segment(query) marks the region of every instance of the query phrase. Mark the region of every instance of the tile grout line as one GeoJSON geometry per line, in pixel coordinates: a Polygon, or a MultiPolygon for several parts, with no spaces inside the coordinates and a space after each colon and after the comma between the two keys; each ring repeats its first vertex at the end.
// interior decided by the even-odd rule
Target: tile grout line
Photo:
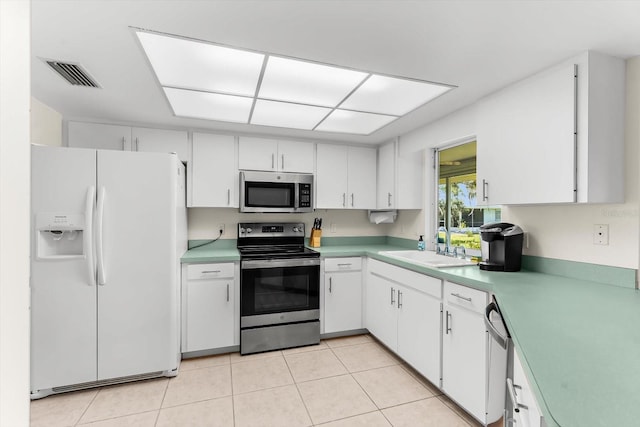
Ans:
{"type": "MultiPolygon", "coordinates": [[[[287,360],[286,355],[283,354],[283,356],[285,363],[294,383],[294,385],[307,414],[308,417],[311,423],[311,426],[315,426],[315,423],[311,415],[308,407],[306,403],[298,386],[298,382],[295,378],[287,360]]],[[[317,351],[319,350],[315,350],[313,351],[317,351]]]]}
{"type": "Polygon", "coordinates": [[[161,413],[163,407],[164,401],[166,397],[170,382],[170,379],[168,379],[167,382],[162,398],[160,402],[160,407],[158,410],[154,424],[154,427],[157,426],[158,421],[160,417],[160,413],[161,413]]]}
{"type": "Polygon", "coordinates": [[[76,426],[80,425],[80,421],[81,421],[83,416],[85,415],[89,408],[93,403],[97,397],[100,392],[102,391],[103,387],[100,387],[97,391],[78,419],[74,425],[75,426],[76,426]]]}
{"type": "Polygon", "coordinates": [[[236,423],[235,399],[235,395],[233,383],[233,365],[231,361],[231,358],[229,358],[229,368],[231,392],[231,398],[232,414],[233,426],[235,427],[236,423]]]}

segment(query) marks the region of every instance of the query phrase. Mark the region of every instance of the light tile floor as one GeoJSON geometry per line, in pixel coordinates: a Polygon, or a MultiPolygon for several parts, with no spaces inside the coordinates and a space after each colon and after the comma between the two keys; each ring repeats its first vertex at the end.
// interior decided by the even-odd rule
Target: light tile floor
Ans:
{"type": "Polygon", "coordinates": [[[191,359],[182,362],[179,375],[170,379],[164,378],[51,396],[31,403],[31,427],[60,427],[73,426],[112,427],[229,426],[241,427],[274,426],[403,426],[464,427],[480,425],[432,385],[368,335],[323,340],[319,345],[245,356],[236,353],[191,359]]]}

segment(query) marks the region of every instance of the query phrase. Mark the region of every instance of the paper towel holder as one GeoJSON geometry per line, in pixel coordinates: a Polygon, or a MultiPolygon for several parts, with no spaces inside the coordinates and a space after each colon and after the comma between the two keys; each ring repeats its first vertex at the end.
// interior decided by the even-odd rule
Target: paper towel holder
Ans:
{"type": "Polygon", "coordinates": [[[397,210],[369,210],[368,213],[369,220],[371,223],[380,224],[393,223],[397,217],[397,210]]]}

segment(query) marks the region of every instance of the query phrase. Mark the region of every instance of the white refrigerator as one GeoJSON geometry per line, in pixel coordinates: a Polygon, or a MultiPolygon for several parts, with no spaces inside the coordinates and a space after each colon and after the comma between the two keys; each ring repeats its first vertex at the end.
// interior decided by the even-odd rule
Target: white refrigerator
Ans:
{"type": "Polygon", "coordinates": [[[176,155],[42,146],[32,147],[31,209],[32,215],[31,280],[31,397],[37,398],[58,392],[141,378],[176,375],[180,359],[179,334],[179,263],[187,245],[184,167],[176,155]]]}

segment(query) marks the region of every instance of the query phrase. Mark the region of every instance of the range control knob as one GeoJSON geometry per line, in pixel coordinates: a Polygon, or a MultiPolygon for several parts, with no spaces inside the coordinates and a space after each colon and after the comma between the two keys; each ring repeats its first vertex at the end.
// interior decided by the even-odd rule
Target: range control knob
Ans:
{"type": "Polygon", "coordinates": [[[246,228],[246,233],[251,233],[252,231],[252,229],[250,228],[246,228]]]}
{"type": "Polygon", "coordinates": [[[298,229],[298,227],[293,227],[293,232],[295,232],[302,231],[298,229]]]}

